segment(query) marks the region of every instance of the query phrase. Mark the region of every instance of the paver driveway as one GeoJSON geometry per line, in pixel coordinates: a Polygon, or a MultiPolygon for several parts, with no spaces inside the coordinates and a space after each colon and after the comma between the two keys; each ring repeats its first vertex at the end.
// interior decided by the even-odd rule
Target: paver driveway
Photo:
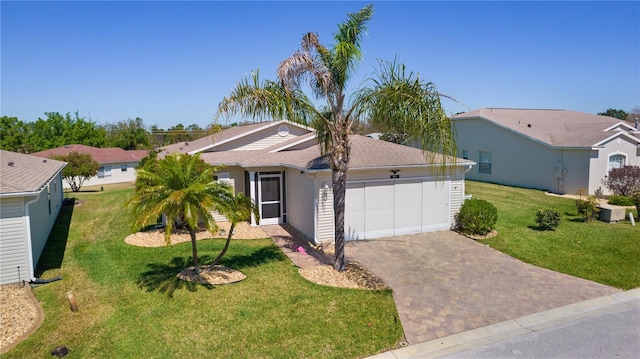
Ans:
{"type": "Polygon", "coordinates": [[[387,283],[393,290],[396,304],[405,333],[407,342],[411,344],[434,339],[574,303],[619,292],[618,289],[527,264],[452,231],[443,231],[383,238],[371,240],[348,242],[345,252],[348,259],[358,261],[387,283]]]}

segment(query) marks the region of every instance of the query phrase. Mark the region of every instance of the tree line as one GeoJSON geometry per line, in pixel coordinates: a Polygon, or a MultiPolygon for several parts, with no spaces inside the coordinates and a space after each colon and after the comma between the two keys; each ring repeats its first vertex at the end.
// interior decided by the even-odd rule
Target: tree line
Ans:
{"type": "Polygon", "coordinates": [[[16,117],[0,116],[0,149],[27,154],[71,144],[81,144],[100,148],[117,147],[127,150],[140,149],[151,149],[170,144],[183,141],[191,141],[220,130],[220,126],[212,124],[203,129],[196,124],[186,126],[178,124],[167,129],[159,128],[156,124],[147,128],[141,118],[130,119],[113,123],[99,124],[80,116],[77,112],[63,115],[58,112],[45,112],[45,118],[39,118],[34,122],[23,122],[16,117]]]}

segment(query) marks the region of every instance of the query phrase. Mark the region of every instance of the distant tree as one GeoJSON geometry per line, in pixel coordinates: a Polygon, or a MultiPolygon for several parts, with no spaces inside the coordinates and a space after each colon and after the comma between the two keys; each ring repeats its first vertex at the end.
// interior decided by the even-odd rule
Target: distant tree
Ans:
{"type": "Polygon", "coordinates": [[[85,180],[97,175],[99,164],[92,158],[90,154],[80,153],[73,151],[66,155],[54,156],[50,158],[62,161],[67,162],[67,166],[63,169],[62,174],[63,178],[70,186],[73,192],[78,192],[82,186],[85,180]]]}
{"type": "Polygon", "coordinates": [[[636,119],[639,120],[640,120],[640,107],[636,107],[632,109],[631,110],[627,116],[627,121],[633,123],[631,124],[635,124],[636,119]]]}
{"type": "Polygon", "coordinates": [[[611,170],[602,182],[610,191],[617,195],[627,196],[631,196],[640,191],[640,166],[624,166],[620,168],[615,168],[611,170]]]}
{"type": "Polygon", "coordinates": [[[599,115],[613,117],[626,122],[628,114],[624,111],[620,109],[616,109],[610,108],[603,112],[597,114],[599,115]]]}
{"type": "Polygon", "coordinates": [[[97,147],[105,147],[106,143],[106,131],[103,127],[98,125],[79,116],[78,111],[73,118],[69,112],[64,116],[57,112],[46,112],[47,119],[39,119],[32,124],[32,132],[28,139],[29,141],[28,145],[30,153],[71,144],[82,144],[97,147]]]}
{"type": "Polygon", "coordinates": [[[111,147],[118,147],[126,150],[147,149],[151,149],[152,147],[150,139],[151,135],[149,131],[147,131],[141,118],[137,117],[136,119],[129,119],[126,121],[122,121],[115,123],[109,123],[105,125],[108,138],[108,145],[111,147]]]}
{"type": "Polygon", "coordinates": [[[1,116],[0,119],[0,149],[14,152],[27,153],[29,149],[27,146],[28,139],[31,129],[29,125],[14,117],[1,116]]]}

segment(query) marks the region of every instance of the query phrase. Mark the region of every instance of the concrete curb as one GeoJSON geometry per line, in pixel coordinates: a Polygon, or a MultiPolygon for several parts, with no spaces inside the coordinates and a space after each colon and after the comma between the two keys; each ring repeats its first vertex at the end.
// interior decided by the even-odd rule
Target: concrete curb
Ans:
{"type": "Polygon", "coordinates": [[[615,310],[631,305],[640,305],[640,288],[630,290],[557,308],[472,330],[386,352],[369,357],[371,359],[385,359],[436,358],[468,350],[517,336],[585,318],[615,310]]]}

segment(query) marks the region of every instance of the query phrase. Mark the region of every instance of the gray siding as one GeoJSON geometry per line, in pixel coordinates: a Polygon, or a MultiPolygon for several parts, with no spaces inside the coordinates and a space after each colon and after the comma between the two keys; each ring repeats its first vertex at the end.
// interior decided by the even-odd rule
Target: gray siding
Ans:
{"type": "Polygon", "coordinates": [[[15,198],[0,198],[0,284],[18,283],[21,280],[29,280],[31,269],[29,263],[29,257],[28,252],[26,222],[23,197],[15,198]],[[20,268],[18,273],[18,265],[20,268]]]}
{"type": "Polygon", "coordinates": [[[313,239],[315,238],[314,228],[315,224],[314,217],[315,188],[314,183],[314,179],[298,172],[300,171],[286,171],[286,192],[287,222],[296,228],[307,237],[313,239]]]}

